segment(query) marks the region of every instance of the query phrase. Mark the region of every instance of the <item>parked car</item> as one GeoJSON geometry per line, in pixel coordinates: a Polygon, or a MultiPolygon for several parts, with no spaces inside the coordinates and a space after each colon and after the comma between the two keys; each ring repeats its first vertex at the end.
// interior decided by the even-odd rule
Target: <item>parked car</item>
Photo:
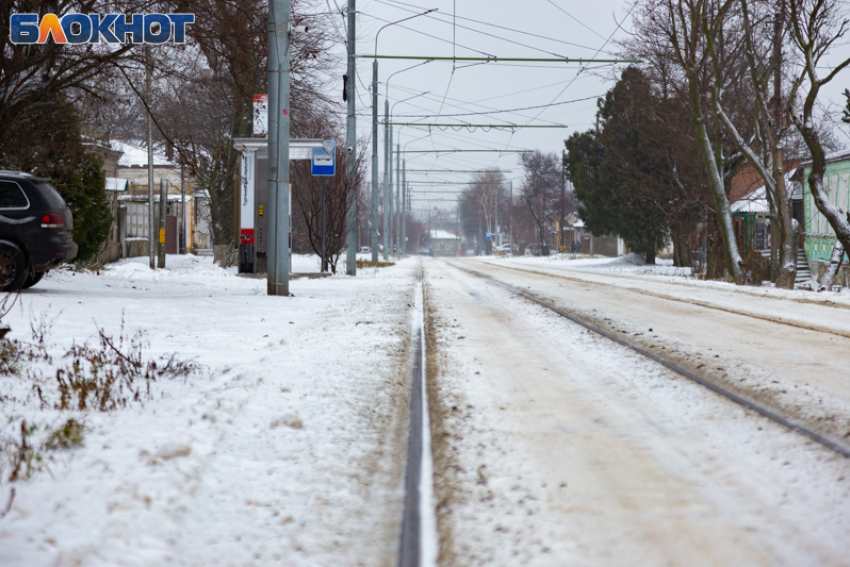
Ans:
{"type": "Polygon", "coordinates": [[[529,256],[542,256],[542,251],[540,244],[530,244],[526,246],[524,255],[529,256]]]}
{"type": "Polygon", "coordinates": [[[495,252],[507,253],[511,253],[516,254],[519,250],[519,245],[503,244],[503,245],[495,247],[495,252]]]}
{"type": "Polygon", "coordinates": [[[371,248],[368,246],[361,246],[359,250],[359,254],[360,253],[366,254],[371,253],[371,248]]]}
{"type": "Polygon", "coordinates": [[[73,218],[70,210],[57,190],[50,184],[49,180],[21,172],[11,171],[0,171],[0,287],[4,291],[11,291],[32,286],[39,282],[47,271],[77,257],[78,247],[73,240],[73,218]]]}

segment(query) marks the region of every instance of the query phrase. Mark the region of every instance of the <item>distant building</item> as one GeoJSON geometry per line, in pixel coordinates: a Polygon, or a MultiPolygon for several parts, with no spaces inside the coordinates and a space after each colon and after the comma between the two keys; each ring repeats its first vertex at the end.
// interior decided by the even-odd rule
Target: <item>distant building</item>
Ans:
{"type": "Polygon", "coordinates": [[[454,234],[443,230],[430,230],[430,247],[431,255],[436,256],[455,256],[459,255],[460,245],[460,238],[454,234]]]}
{"type": "MultiPolygon", "coordinates": [[[[179,236],[184,229],[186,252],[205,252],[211,250],[209,195],[195,188],[195,180],[184,171],[183,194],[181,198],[181,167],[176,161],[161,153],[154,151],[153,168],[155,203],[160,201],[160,182],[165,179],[167,186],[166,251],[175,254],[179,252],[179,236]]],[[[148,152],[141,144],[112,138],[111,147],[123,153],[118,163],[116,176],[126,182],[126,190],[117,198],[126,209],[128,249],[125,256],[146,255],[149,246],[148,177],[148,152]]],[[[155,207],[154,216],[158,216],[159,207],[155,207]]]]}

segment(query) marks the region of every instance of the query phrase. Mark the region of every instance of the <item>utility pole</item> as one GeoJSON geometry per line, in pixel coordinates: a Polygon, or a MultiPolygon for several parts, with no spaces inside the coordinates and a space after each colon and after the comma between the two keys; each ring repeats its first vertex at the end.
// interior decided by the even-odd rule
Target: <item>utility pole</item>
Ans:
{"type": "Polygon", "coordinates": [[[389,212],[391,209],[390,202],[391,194],[389,190],[390,185],[391,163],[391,141],[390,134],[391,130],[388,125],[389,119],[389,103],[387,99],[385,102],[385,111],[384,162],[383,208],[383,243],[384,249],[383,256],[384,262],[388,261],[389,248],[390,244],[389,236],[390,234],[390,223],[389,212]]]}
{"type": "Polygon", "coordinates": [[[290,0],[270,0],[269,19],[269,50],[268,61],[269,83],[268,175],[269,185],[268,206],[269,212],[268,239],[267,294],[271,296],[289,296],[290,248],[290,172],[289,155],[290,121],[289,110],[290,88],[290,0]]]}
{"type": "MultiPolygon", "coordinates": [[[[355,112],[356,88],[356,62],[355,58],[356,40],[356,0],[348,0],[348,75],[347,126],[346,146],[347,156],[347,179],[349,184],[353,185],[356,174],[356,121],[355,112]]],[[[346,274],[352,276],[356,275],[357,217],[356,207],[357,201],[357,186],[350,186],[347,193],[348,199],[346,220],[347,232],[346,274]]]]}
{"type": "Polygon", "coordinates": [[[513,254],[514,245],[515,245],[514,237],[512,229],[512,208],[513,204],[512,189],[512,180],[510,180],[510,189],[509,200],[510,198],[509,207],[509,228],[510,236],[511,254],[513,254]]]}
{"type": "Polygon", "coordinates": [[[145,46],[146,66],[146,103],[148,107],[147,118],[147,139],[148,161],[148,192],[149,214],[149,263],[150,269],[156,269],[155,242],[155,207],[153,179],[153,157],[152,118],[150,112],[150,107],[152,100],[152,75],[150,51],[149,46],[145,46]]]}
{"type": "Polygon", "coordinates": [[[560,209],[559,230],[559,249],[565,252],[565,248],[563,240],[565,217],[565,206],[566,184],[566,161],[565,150],[562,154],[562,185],[560,209]]]}
{"type": "Polygon", "coordinates": [[[494,231],[493,235],[494,239],[498,234],[499,235],[497,239],[499,245],[501,245],[501,241],[499,225],[499,186],[495,186],[494,209],[494,217],[495,215],[494,224],[494,231]]]}
{"type": "Polygon", "coordinates": [[[377,198],[378,174],[378,59],[373,60],[372,111],[372,203],[372,227],[371,236],[372,262],[377,264],[378,258],[377,217],[378,196],[377,198]]]}
{"type": "Polygon", "coordinates": [[[397,146],[398,152],[396,162],[396,196],[395,201],[396,205],[395,210],[394,237],[395,235],[396,249],[397,253],[400,253],[400,244],[399,231],[400,233],[399,211],[401,208],[400,192],[401,194],[401,165],[400,142],[397,146]]]}
{"type": "Polygon", "coordinates": [[[168,183],[167,179],[160,179],[160,186],[159,223],[158,232],[158,266],[161,270],[166,267],[166,226],[167,204],[167,187],[168,183]]]}
{"type": "Polygon", "coordinates": [[[460,239],[459,220],[459,210],[461,204],[457,203],[456,210],[456,242],[455,240],[456,246],[456,257],[460,257],[460,247],[463,241],[460,239]]]}
{"type": "Polygon", "coordinates": [[[406,225],[407,205],[408,195],[409,193],[406,180],[406,158],[403,165],[404,176],[403,177],[404,180],[402,186],[402,202],[401,227],[401,245],[400,249],[403,256],[407,254],[407,240],[406,225]]]}
{"type": "Polygon", "coordinates": [[[185,165],[181,162],[181,221],[179,239],[179,254],[186,254],[186,226],[185,203],[185,165]]]}

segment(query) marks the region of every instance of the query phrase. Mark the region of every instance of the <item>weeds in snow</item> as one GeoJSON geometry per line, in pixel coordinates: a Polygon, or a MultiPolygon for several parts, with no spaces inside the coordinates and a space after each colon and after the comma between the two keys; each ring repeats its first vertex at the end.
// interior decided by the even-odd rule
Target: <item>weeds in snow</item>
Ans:
{"type": "MultiPolygon", "coordinates": [[[[55,320],[42,316],[31,321],[32,342],[0,339],[0,377],[15,378],[5,383],[10,387],[0,396],[0,407],[11,409],[13,403],[23,410],[34,401],[40,410],[66,412],[111,411],[153,399],[153,384],[164,379],[185,378],[199,371],[202,367],[195,362],[180,359],[176,353],[155,357],[145,356],[150,345],[145,333],[141,331],[132,336],[125,334],[123,320],[117,338],[100,329],[94,341],[73,345],[65,354],[54,359],[49,339],[55,320]]],[[[0,429],[0,482],[11,482],[29,478],[46,468],[50,452],[71,449],[82,446],[86,429],[80,417],[61,419],[61,425],[55,428],[36,425],[19,415],[7,416],[6,427],[0,429]],[[16,432],[4,435],[4,430],[16,432]]]]}
{"type": "Polygon", "coordinates": [[[144,349],[149,346],[144,332],[139,332],[131,338],[124,335],[123,328],[116,341],[100,328],[98,334],[99,344],[94,346],[88,344],[74,345],[64,358],[71,360],[56,370],[54,395],[46,394],[40,383],[34,383],[32,387],[40,400],[42,409],[73,410],[84,411],[88,410],[109,411],[125,407],[132,401],[152,400],[151,383],[163,378],[185,377],[200,369],[196,363],[179,360],[176,354],[165,355],[156,360],[152,359],[145,360],[144,349]]]}

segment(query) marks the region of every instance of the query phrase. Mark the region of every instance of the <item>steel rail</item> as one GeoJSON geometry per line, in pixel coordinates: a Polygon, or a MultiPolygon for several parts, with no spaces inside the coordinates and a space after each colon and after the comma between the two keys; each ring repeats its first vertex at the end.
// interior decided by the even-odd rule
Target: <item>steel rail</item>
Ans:
{"type": "MultiPolygon", "coordinates": [[[[413,330],[414,336],[414,349],[412,365],[412,372],[408,447],[405,482],[405,491],[398,561],[398,567],[420,567],[423,553],[422,533],[424,528],[422,518],[423,455],[425,450],[430,451],[430,447],[426,447],[424,427],[425,417],[428,410],[425,393],[424,314],[423,318],[413,330]]],[[[423,270],[420,264],[419,277],[419,286],[422,286],[423,270]]],[[[424,480],[432,482],[432,478],[424,480]]]]}
{"type": "Polygon", "coordinates": [[[850,458],[850,449],[808,428],[780,415],[772,410],[753,401],[743,397],[697,375],[682,367],[618,337],[525,292],[490,276],[452,263],[454,267],[535,303],[591,331],[658,363],[672,371],[693,381],[718,394],[772,421],[808,438],[825,447],[836,452],[845,457],[850,458]]]}
{"type": "MultiPolygon", "coordinates": [[[[819,333],[828,334],[844,338],[850,338],[850,332],[822,327],[802,321],[784,319],[778,316],[766,316],[756,313],[694,299],[687,299],[663,293],[654,292],[632,287],[621,287],[620,290],[636,294],[695,306],[763,321],[785,325],[793,328],[806,330],[819,333]]],[[[562,274],[557,274],[508,265],[500,265],[496,267],[506,270],[512,270],[517,272],[570,281],[601,287],[611,285],[603,282],[562,274]]],[[[611,273],[604,276],[619,279],[629,279],[623,275],[611,273]]],[[[665,282],[672,285],[688,285],[681,282],[665,282]]],[[[590,274],[590,272],[575,269],[574,273],[590,274]]],[[[771,300],[778,299],[768,296],[758,298],[771,300]]],[[[817,305],[822,305],[822,303],[813,303],[817,305]]]]}

